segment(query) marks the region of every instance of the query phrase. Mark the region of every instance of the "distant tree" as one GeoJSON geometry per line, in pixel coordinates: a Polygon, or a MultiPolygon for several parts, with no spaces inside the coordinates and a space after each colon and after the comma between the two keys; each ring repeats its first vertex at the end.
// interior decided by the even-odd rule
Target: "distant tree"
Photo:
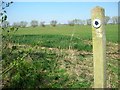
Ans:
{"type": "Polygon", "coordinates": [[[28,23],[25,21],[21,21],[20,23],[20,27],[24,27],[23,28],[27,26],[28,23]]]}
{"type": "Polygon", "coordinates": [[[81,25],[85,25],[86,20],[82,20],[81,23],[81,25]]]}
{"type": "Polygon", "coordinates": [[[114,16],[113,18],[112,16],[112,20],[113,24],[117,24],[118,22],[118,16],[114,16]]]}
{"type": "Polygon", "coordinates": [[[57,25],[57,21],[56,20],[52,20],[50,23],[51,25],[55,27],[57,25]]]}
{"type": "Polygon", "coordinates": [[[11,24],[7,21],[3,21],[2,23],[2,27],[5,28],[9,27],[10,25],[11,24]]]}
{"type": "Polygon", "coordinates": [[[82,20],[78,19],[74,19],[73,22],[73,23],[77,25],[82,24],[82,20]]]}
{"type": "Polygon", "coordinates": [[[43,22],[40,22],[40,25],[43,27],[45,27],[45,21],[41,21],[43,22]]]}
{"type": "Polygon", "coordinates": [[[118,16],[118,24],[120,24],[120,16],[118,16]]]}
{"type": "Polygon", "coordinates": [[[74,26],[74,21],[72,20],[70,21],[68,21],[68,25],[73,26],[74,26]]]}
{"type": "Polygon", "coordinates": [[[20,27],[20,23],[18,22],[14,22],[12,26],[18,28],[20,27]]]}
{"type": "Polygon", "coordinates": [[[31,24],[32,27],[34,27],[38,26],[38,21],[34,20],[32,20],[30,24],[31,24]]]}
{"type": "Polygon", "coordinates": [[[87,19],[87,21],[86,19],[87,25],[91,25],[91,19],[87,19]]]}
{"type": "Polygon", "coordinates": [[[110,19],[110,17],[109,16],[105,16],[105,22],[104,20],[105,24],[109,24],[108,23],[110,19]]]}
{"type": "Polygon", "coordinates": [[[76,25],[80,24],[78,25],[83,24],[83,21],[80,19],[75,19],[73,20],[74,24],[78,24],[76,25]]]}

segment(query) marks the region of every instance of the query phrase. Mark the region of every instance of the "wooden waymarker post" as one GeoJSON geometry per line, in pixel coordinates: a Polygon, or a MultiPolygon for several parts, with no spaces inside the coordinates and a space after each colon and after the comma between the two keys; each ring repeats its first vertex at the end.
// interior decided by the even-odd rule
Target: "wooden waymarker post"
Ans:
{"type": "Polygon", "coordinates": [[[94,88],[105,88],[106,86],[106,38],[104,25],[105,13],[104,9],[98,6],[94,7],[96,8],[93,8],[91,13],[92,15],[92,32],[93,48],[93,53],[94,69],[94,88]]]}

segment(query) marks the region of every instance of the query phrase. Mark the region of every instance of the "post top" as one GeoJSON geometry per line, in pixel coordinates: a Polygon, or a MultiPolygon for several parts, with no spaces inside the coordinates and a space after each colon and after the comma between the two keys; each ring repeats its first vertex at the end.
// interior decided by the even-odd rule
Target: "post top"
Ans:
{"type": "Polygon", "coordinates": [[[93,8],[92,11],[97,11],[95,12],[104,11],[104,8],[100,7],[101,6],[97,6],[93,8]]]}
{"type": "Polygon", "coordinates": [[[97,6],[95,7],[94,6],[94,10],[96,8],[97,9],[105,9],[99,6],[97,6]]]}

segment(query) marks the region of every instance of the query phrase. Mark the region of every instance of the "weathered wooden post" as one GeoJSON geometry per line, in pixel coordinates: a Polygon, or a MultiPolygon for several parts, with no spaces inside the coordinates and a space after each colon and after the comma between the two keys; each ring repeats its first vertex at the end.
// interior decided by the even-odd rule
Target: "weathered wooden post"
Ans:
{"type": "Polygon", "coordinates": [[[92,31],[93,47],[93,53],[94,69],[94,88],[105,88],[106,86],[106,38],[104,25],[105,13],[104,9],[98,6],[96,6],[96,7],[92,9],[92,31]]]}

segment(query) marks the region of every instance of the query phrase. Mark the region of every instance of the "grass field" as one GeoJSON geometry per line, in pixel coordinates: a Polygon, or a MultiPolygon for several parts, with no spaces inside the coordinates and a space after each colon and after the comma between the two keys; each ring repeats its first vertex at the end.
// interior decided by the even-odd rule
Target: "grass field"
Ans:
{"type": "MultiPolygon", "coordinates": [[[[91,40],[92,36],[91,31],[91,26],[86,25],[84,26],[77,25],[73,26],[64,25],[60,25],[55,27],[50,26],[42,27],[37,27],[33,28],[33,27],[24,28],[20,28],[15,34],[16,35],[61,35],[68,36],[72,36],[73,33],[74,35],[74,37],[88,40],[91,40]]],[[[107,41],[116,42],[118,42],[118,25],[109,25],[105,26],[105,28],[107,41]]]]}
{"type": "MultiPolygon", "coordinates": [[[[33,28],[34,27],[23,28],[19,28],[19,30],[14,34],[21,35],[45,35],[43,34],[48,35],[64,35],[71,36],[73,33],[75,38],[76,37],[84,39],[89,39],[87,40],[91,39],[92,34],[91,33],[91,26],[86,25],[84,26],[77,25],[73,26],[64,25],[60,25],[55,27],[50,26],[42,27],[41,26],[33,28]]],[[[118,25],[106,25],[105,28],[106,33],[107,41],[111,41],[116,42],[118,41],[118,25]]]]}
{"type": "MultiPolygon", "coordinates": [[[[50,26],[42,27],[35,27],[19,28],[17,32],[13,33],[10,33],[11,37],[8,42],[7,47],[8,45],[8,49],[3,50],[2,56],[3,56],[3,87],[15,87],[30,88],[32,87],[37,88],[35,87],[50,88],[89,88],[93,87],[93,64],[92,45],[92,41],[91,26],[80,26],[76,25],[74,26],[61,25],[54,27],[50,26]]],[[[107,87],[118,87],[118,56],[117,58],[118,50],[118,43],[117,45],[118,39],[118,25],[107,25],[105,28],[106,31],[107,45],[107,87]]],[[[7,32],[3,31],[2,33],[4,34],[7,32]]],[[[4,42],[3,40],[3,44],[4,46],[4,42]]]]}

